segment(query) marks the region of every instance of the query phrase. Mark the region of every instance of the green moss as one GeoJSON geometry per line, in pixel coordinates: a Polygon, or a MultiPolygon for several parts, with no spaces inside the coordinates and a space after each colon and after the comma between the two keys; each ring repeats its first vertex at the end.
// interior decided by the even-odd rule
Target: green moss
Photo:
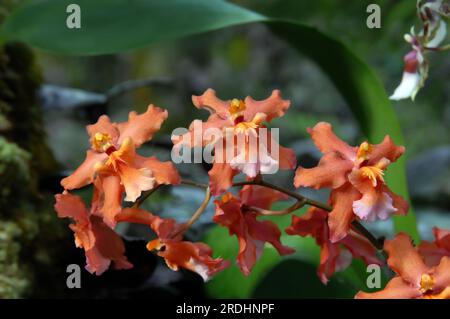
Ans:
{"type": "MultiPolygon", "coordinates": [[[[24,185],[27,185],[30,179],[29,161],[30,157],[29,153],[25,151],[13,143],[8,142],[5,138],[0,137],[0,180],[2,181],[2,185],[0,189],[0,206],[4,207],[3,210],[8,210],[8,205],[10,198],[14,197],[18,201],[22,196],[19,195],[23,192],[24,185]]],[[[2,211],[0,214],[4,216],[11,212],[2,211]]]]}
{"type": "MultiPolygon", "coordinates": [[[[57,250],[56,245],[64,234],[62,230],[63,225],[57,218],[53,208],[53,195],[39,187],[40,180],[58,170],[59,166],[46,142],[46,135],[43,122],[42,111],[37,101],[36,94],[42,82],[41,71],[35,61],[33,51],[28,47],[19,43],[9,43],[0,48],[0,135],[0,222],[0,298],[21,298],[33,294],[37,287],[36,283],[40,275],[39,269],[52,269],[56,260],[55,255],[57,250]]],[[[13,0],[5,0],[0,3],[0,25],[13,5],[21,1],[13,0]]]]}
{"type": "Polygon", "coordinates": [[[40,108],[36,100],[36,93],[42,81],[40,69],[37,66],[32,52],[27,46],[17,43],[11,43],[4,46],[0,51],[0,71],[3,75],[0,79],[0,111],[10,124],[10,129],[3,133],[8,139],[14,141],[21,147],[30,153],[33,159],[31,162],[31,175],[37,177],[36,175],[49,173],[55,170],[58,166],[46,142],[46,135],[43,124],[42,113],[40,108]]]}
{"type": "Polygon", "coordinates": [[[20,266],[20,245],[18,241],[23,234],[22,230],[15,222],[10,222],[0,221],[0,299],[11,298],[18,298],[23,296],[29,287],[29,278],[26,271],[20,266]]]}

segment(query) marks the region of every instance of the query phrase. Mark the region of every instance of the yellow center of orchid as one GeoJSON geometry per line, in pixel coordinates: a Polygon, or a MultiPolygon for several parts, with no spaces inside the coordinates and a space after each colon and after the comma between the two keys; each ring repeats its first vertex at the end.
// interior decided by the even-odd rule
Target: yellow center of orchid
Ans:
{"type": "Polygon", "coordinates": [[[379,180],[384,183],[384,179],[383,177],[384,173],[382,169],[377,166],[365,166],[360,169],[361,171],[362,176],[368,178],[372,183],[373,187],[377,187],[377,181],[379,180]]]}
{"type": "Polygon", "coordinates": [[[360,162],[362,162],[366,160],[368,160],[369,155],[372,153],[373,149],[372,145],[365,141],[359,147],[357,153],[357,157],[360,162]]]}
{"type": "Polygon", "coordinates": [[[234,124],[234,132],[237,134],[243,134],[247,135],[251,132],[256,134],[256,130],[265,119],[266,115],[263,113],[257,113],[251,121],[245,121],[243,112],[246,110],[246,105],[244,101],[236,98],[230,102],[229,111],[232,117],[234,124]]]}
{"type": "Polygon", "coordinates": [[[244,121],[236,123],[236,120],[235,123],[235,133],[238,134],[244,134],[248,135],[249,132],[254,132],[252,133],[256,134],[255,128],[256,130],[266,118],[266,115],[263,113],[257,113],[251,121],[247,122],[244,121]]]}
{"type": "Polygon", "coordinates": [[[221,198],[222,203],[226,203],[230,201],[233,197],[234,196],[230,193],[225,193],[227,194],[224,194],[221,198]]]}
{"type": "Polygon", "coordinates": [[[362,176],[367,178],[372,182],[372,186],[375,187],[377,186],[377,182],[380,181],[384,183],[384,171],[390,163],[391,162],[387,159],[385,158],[381,158],[374,166],[364,166],[360,168],[360,169],[362,176]]]}
{"type": "Polygon", "coordinates": [[[378,181],[384,182],[383,174],[384,176],[384,171],[391,161],[385,158],[380,159],[375,165],[367,166],[363,166],[369,164],[369,158],[373,151],[373,146],[366,141],[361,143],[357,151],[357,164],[362,166],[360,169],[362,176],[369,179],[374,187],[378,186],[377,185],[378,181]]]}
{"type": "Polygon", "coordinates": [[[250,130],[255,129],[259,126],[258,125],[252,122],[241,122],[235,125],[235,133],[240,134],[245,133],[250,130]]]}
{"type": "Polygon", "coordinates": [[[133,142],[131,138],[127,137],[123,141],[119,150],[115,149],[117,148],[109,142],[102,144],[100,152],[102,149],[108,156],[107,161],[100,161],[94,164],[94,168],[96,172],[105,171],[112,169],[117,172],[119,171],[119,167],[122,163],[126,165],[128,153],[132,149],[134,150],[133,142]]]}
{"type": "Polygon", "coordinates": [[[97,132],[95,134],[91,140],[91,144],[93,148],[94,149],[99,152],[106,152],[111,148],[113,147],[112,143],[112,139],[110,135],[108,134],[97,132]]]}
{"type": "Polygon", "coordinates": [[[230,104],[229,111],[233,116],[236,116],[241,115],[241,114],[246,108],[245,102],[242,100],[236,99],[236,98],[232,100],[230,104]]]}
{"type": "Polygon", "coordinates": [[[426,274],[422,274],[420,284],[420,291],[421,293],[425,293],[432,290],[435,283],[435,282],[434,278],[430,275],[425,273],[426,274]]]}

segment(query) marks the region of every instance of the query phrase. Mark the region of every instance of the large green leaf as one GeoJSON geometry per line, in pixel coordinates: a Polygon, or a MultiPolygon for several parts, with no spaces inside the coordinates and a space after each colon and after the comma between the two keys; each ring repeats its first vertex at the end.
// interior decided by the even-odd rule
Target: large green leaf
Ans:
{"type": "MultiPolygon", "coordinates": [[[[359,122],[362,130],[371,142],[378,142],[388,133],[398,145],[404,143],[399,123],[381,82],[371,69],[349,49],[341,43],[314,28],[292,21],[269,18],[224,1],[212,0],[76,0],[81,8],[82,29],[67,29],[66,24],[66,8],[73,0],[39,0],[30,1],[16,9],[6,20],[0,32],[0,38],[4,41],[22,41],[44,50],[56,53],[76,55],[94,55],[121,52],[147,46],[157,41],[167,40],[238,25],[253,23],[264,23],[275,33],[312,60],[326,73],[349,105],[359,122]]],[[[275,264],[279,258],[271,248],[266,248],[263,258],[248,279],[241,278],[236,268],[217,277],[210,285],[217,295],[230,296],[235,293],[239,296],[248,296],[260,280],[275,264]]],[[[405,169],[405,159],[401,160],[391,166],[386,181],[394,191],[408,199],[405,169]]],[[[317,257],[317,250],[311,240],[290,237],[285,239],[299,250],[297,257],[301,259],[317,257]]],[[[208,236],[210,244],[227,258],[230,248],[230,239],[222,229],[217,228],[208,236]]],[[[394,220],[397,231],[406,231],[418,241],[418,236],[413,211],[406,217],[399,217],[394,220]]]]}
{"type": "Polygon", "coordinates": [[[162,40],[167,40],[223,28],[235,25],[265,20],[263,16],[233,5],[217,0],[81,0],[74,1],[68,0],[34,0],[28,2],[14,11],[5,21],[1,36],[7,40],[20,40],[45,50],[62,54],[79,55],[94,55],[121,52],[147,46],[152,43],[162,40]],[[81,29],[69,29],[66,25],[66,20],[69,15],[66,11],[67,5],[77,3],[81,9],[81,29]]]}

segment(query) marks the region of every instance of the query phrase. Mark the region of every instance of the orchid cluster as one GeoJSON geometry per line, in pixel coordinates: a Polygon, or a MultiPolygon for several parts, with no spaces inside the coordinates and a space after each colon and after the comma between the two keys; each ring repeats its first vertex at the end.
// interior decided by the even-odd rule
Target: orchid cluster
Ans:
{"type": "Polygon", "coordinates": [[[414,100],[419,90],[423,87],[428,76],[429,63],[426,56],[428,52],[439,51],[444,51],[450,49],[450,44],[444,45],[441,43],[445,40],[447,33],[447,25],[445,19],[448,19],[450,15],[450,0],[417,0],[417,11],[422,24],[421,30],[417,32],[412,26],[410,33],[405,35],[405,40],[411,45],[412,50],[404,56],[404,70],[401,83],[395,90],[390,99],[397,100],[409,98],[414,100]]]}
{"type": "Polygon", "coordinates": [[[258,152],[255,161],[246,160],[253,156],[252,149],[245,143],[239,147],[227,141],[243,137],[246,142],[252,137],[261,141],[263,129],[274,118],[283,117],[291,104],[276,90],[265,100],[257,101],[249,97],[224,101],[218,98],[213,90],[209,89],[202,95],[193,97],[193,105],[211,113],[206,121],[195,120],[186,134],[173,136],[174,147],[211,147],[216,150],[208,185],[182,179],[173,163],[160,161],[155,157],[143,157],[135,150],[150,140],[160,128],[168,115],[166,111],[152,105],[141,115],[131,112],[127,122],[114,123],[106,116],[101,116],[95,124],[86,126],[92,147],[87,151],[86,159],[72,174],[61,181],[64,193],[56,195],[55,208],[60,218],[71,218],[70,228],[75,233],[75,245],[85,250],[87,271],[100,275],[112,265],[116,269],[128,269],[134,266],[126,259],[124,242],[114,229],[117,224],[125,222],[145,225],[155,238],[145,247],[164,259],[168,267],[175,271],[183,268],[197,273],[206,281],[229,266],[229,261],[213,256],[213,250],[204,243],[184,240],[184,234],[204,211],[214,195],[215,212],[213,222],[229,230],[229,234],[237,237],[239,248],[236,263],[244,275],[248,275],[262,254],[264,246],[269,243],[282,255],[294,254],[294,249],[282,244],[280,239],[282,230],[276,224],[260,217],[296,214],[303,206],[310,206],[305,215],[292,215],[292,223],[285,231],[288,235],[309,236],[314,238],[321,250],[317,274],[325,285],[333,274],[348,267],[354,257],[368,264],[385,265],[384,255],[388,255],[387,264],[396,274],[382,291],[372,293],[358,292],[356,298],[450,298],[450,231],[434,229],[436,240],[414,247],[408,235],[402,233],[384,243],[373,236],[361,223],[387,219],[394,215],[405,215],[408,211],[408,203],[400,196],[391,191],[385,181],[384,176],[390,164],[396,161],[405,151],[404,147],[395,145],[388,135],[378,144],[371,144],[367,141],[352,147],[335,135],[330,123],[320,122],[308,131],[314,143],[323,154],[318,166],[311,168],[297,167],[295,154],[291,149],[282,147],[270,136],[264,138],[264,152],[258,152]],[[163,185],[190,185],[205,190],[205,199],[187,223],[179,223],[174,219],[165,219],[141,208],[141,204],[163,185]],[[321,203],[305,197],[296,192],[267,182],[263,178],[274,165],[285,170],[295,170],[294,187],[328,188],[330,192],[328,203],[321,203]],[[220,138],[205,138],[199,143],[194,137],[194,127],[200,125],[203,129],[214,128],[224,132],[220,138]],[[81,198],[73,194],[75,190],[89,185],[93,186],[93,195],[90,207],[86,207],[81,198]],[[282,210],[271,210],[273,204],[289,198],[295,199],[294,205],[282,210]],[[222,158],[224,151],[232,154],[231,160],[222,158]],[[243,182],[234,179],[240,174],[246,177],[243,182]],[[269,151],[278,148],[274,155],[269,151]]]}

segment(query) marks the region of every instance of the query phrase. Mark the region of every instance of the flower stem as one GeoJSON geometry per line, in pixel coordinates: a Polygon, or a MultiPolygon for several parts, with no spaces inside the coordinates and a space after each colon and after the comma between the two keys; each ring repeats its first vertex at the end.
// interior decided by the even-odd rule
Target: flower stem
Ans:
{"type": "Polygon", "coordinates": [[[258,181],[250,181],[240,182],[233,184],[233,186],[256,185],[262,186],[276,190],[300,201],[305,202],[305,204],[326,210],[327,211],[331,211],[332,207],[328,205],[305,197],[293,191],[291,191],[281,187],[262,180],[258,181]]]}
{"type": "Polygon", "coordinates": [[[207,187],[205,192],[205,196],[203,201],[199,208],[197,210],[186,224],[186,228],[188,228],[197,221],[202,214],[205,210],[209,202],[211,197],[210,189],[211,188],[207,187]]]}
{"type": "MultiPolygon", "coordinates": [[[[297,193],[267,182],[262,180],[258,181],[249,181],[241,182],[233,184],[233,186],[256,185],[267,187],[276,190],[296,199],[300,202],[304,202],[304,204],[316,207],[324,210],[330,212],[332,211],[332,207],[328,205],[305,197],[297,193]]],[[[367,238],[374,247],[378,250],[383,251],[383,245],[382,241],[378,240],[371,232],[358,221],[354,220],[352,224],[353,229],[363,236],[367,238]]]]}
{"type": "Polygon", "coordinates": [[[245,207],[248,211],[252,211],[257,212],[262,215],[269,216],[280,216],[289,214],[297,210],[305,205],[307,203],[304,201],[297,201],[295,204],[285,209],[281,210],[276,210],[278,211],[272,210],[262,209],[262,208],[250,206],[245,207]]]}
{"type": "Polygon", "coordinates": [[[181,229],[175,233],[170,236],[174,238],[181,234],[182,234],[188,230],[200,217],[205,210],[209,202],[211,197],[210,188],[206,187],[204,200],[200,206],[196,211],[191,217],[187,223],[185,223],[181,229]]]}
{"type": "Polygon", "coordinates": [[[180,184],[185,185],[191,186],[203,189],[207,189],[208,187],[208,185],[201,183],[185,179],[184,179],[182,180],[181,180],[180,184]]]}
{"type": "Polygon", "coordinates": [[[386,257],[383,246],[383,240],[381,240],[377,238],[366,228],[360,223],[356,220],[352,222],[352,225],[353,229],[361,235],[367,238],[376,249],[382,252],[385,257],[386,257]]]}

